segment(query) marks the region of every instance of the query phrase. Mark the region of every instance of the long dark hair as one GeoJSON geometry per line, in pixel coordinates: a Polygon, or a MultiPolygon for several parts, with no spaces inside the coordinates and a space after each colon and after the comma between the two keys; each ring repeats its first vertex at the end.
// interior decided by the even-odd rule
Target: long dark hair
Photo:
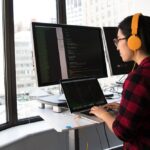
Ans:
{"type": "MultiPolygon", "coordinates": [[[[138,26],[138,31],[137,35],[139,36],[142,42],[142,47],[140,48],[146,52],[146,53],[150,54],[150,17],[148,16],[140,15],[138,26]]],[[[131,34],[131,25],[132,17],[134,16],[129,16],[127,17],[121,22],[120,23],[118,26],[118,29],[121,29],[122,33],[128,38],[131,34]]]]}

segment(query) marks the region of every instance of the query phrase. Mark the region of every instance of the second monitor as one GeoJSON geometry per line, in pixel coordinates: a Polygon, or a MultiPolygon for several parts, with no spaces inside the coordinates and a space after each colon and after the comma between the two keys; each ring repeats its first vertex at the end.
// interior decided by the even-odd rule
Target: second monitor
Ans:
{"type": "Polygon", "coordinates": [[[114,44],[113,39],[117,37],[117,27],[105,27],[103,28],[104,32],[105,40],[106,41],[106,45],[105,45],[107,50],[110,64],[111,72],[112,75],[116,75],[127,74],[131,71],[134,64],[133,62],[123,62],[119,53],[119,51],[117,51],[116,46],[114,44]]]}

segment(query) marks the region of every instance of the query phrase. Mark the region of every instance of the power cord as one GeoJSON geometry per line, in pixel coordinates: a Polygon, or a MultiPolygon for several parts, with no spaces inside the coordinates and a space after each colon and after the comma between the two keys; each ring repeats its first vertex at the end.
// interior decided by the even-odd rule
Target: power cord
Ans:
{"type": "Polygon", "coordinates": [[[102,149],[103,149],[101,140],[98,130],[98,125],[96,123],[95,127],[96,125],[96,130],[99,140],[101,148],[102,149]]]}
{"type": "Polygon", "coordinates": [[[118,81],[115,82],[118,84],[122,85],[123,83],[122,79],[127,75],[125,74],[123,75],[122,76],[118,81]]]}
{"type": "Polygon", "coordinates": [[[83,136],[85,141],[86,141],[85,150],[89,150],[89,146],[88,141],[86,137],[84,129],[82,129],[81,128],[80,133],[82,133],[83,136]]]}
{"type": "Polygon", "coordinates": [[[108,144],[108,148],[110,148],[110,145],[108,137],[106,131],[106,125],[107,124],[103,123],[104,131],[106,139],[108,144]]]}
{"type": "Polygon", "coordinates": [[[88,150],[88,141],[86,144],[86,150],[88,150]]]}

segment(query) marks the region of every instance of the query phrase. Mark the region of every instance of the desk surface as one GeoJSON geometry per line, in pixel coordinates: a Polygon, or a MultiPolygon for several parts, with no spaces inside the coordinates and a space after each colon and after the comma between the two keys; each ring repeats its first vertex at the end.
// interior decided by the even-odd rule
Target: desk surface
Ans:
{"type": "Polygon", "coordinates": [[[63,132],[61,131],[76,129],[81,128],[83,127],[92,125],[103,122],[102,120],[96,121],[89,119],[83,116],[78,116],[74,114],[72,114],[68,111],[66,111],[59,113],[54,112],[51,110],[47,116],[47,112],[46,115],[42,116],[46,121],[48,124],[58,132],[63,132]]]}
{"type": "MultiPolygon", "coordinates": [[[[50,105],[63,107],[67,107],[67,104],[65,98],[61,100],[60,98],[59,100],[60,95],[54,95],[50,96],[43,96],[38,98],[38,102],[39,101],[42,103],[49,104],[50,105]]],[[[120,95],[116,94],[114,94],[114,96],[110,98],[109,97],[107,98],[106,99],[108,103],[115,102],[119,102],[120,100],[120,95]]]]}
{"type": "MultiPolygon", "coordinates": [[[[64,111],[60,113],[55,112],[51,109],[50,111],[49,109],[49,115],[45,118],[45,116],[42,117],[50,123],[50,124],[56,131],[61,132],[65,130],[68,130],[81,128],[87,126],[93,125],[97,123],[102,123],[103,121],[99,119],[91,120],[90,117],[78,116],[74,114],[72,114],[68,111],[64,111]]],[[[66,102],[64,101],[62,102],[58,100],[58,96],[57,95],[55,96],[41,97],[40,100],[42,102],[47,102],[47,104],[58,106],[66,102]]],[[[110,103],[115,101],[119,102],[120,101],[120,97],[117,96],[119,95],[114,95],[114,97],[110,99],[107,99],[107,102],[110,103]]]]}

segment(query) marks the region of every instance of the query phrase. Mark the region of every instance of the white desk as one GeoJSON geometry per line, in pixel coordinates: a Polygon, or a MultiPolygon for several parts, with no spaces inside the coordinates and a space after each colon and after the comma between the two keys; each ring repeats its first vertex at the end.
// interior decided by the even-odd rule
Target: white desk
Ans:
{"type": "MultiPolygon", "coordinates": [[[[100,145],[99,144],[99,140],[98,133],[100,137],[101,135],[102,145],[103,143],[103,148],[107,148],[107,141],[105,135],[104,129],[104,125],[102,120],[99,121],[99,123],[88,119],[83,117],[79,118],[75,118],[77,117],[73,114],[69,114],[71,113],[69,111],[65,111],[61,113],[57,113],[52,111],[48,105],[45,109],[41,109],[42,112],[41,115],[46,122],[48,124],[58,132],[60,132],[64,133],[67,131],[69,135],[69,143],[68,141],[69,146],[69,150],[82,150],[83,146],[84,147],[86,146],[84,144],[86,143],[85,138],[87,138],[87,142],[88,140],[91,147],[93,146],[90,144],[96,144],[99,149],[102,149],[100,145]],[[95,130],[100,130],[99,133],[95,130]]],[[[107,133],[109,137],[111,145],[112,146],[114,146],[120,144],[120,142],[108,129],[107,133]]]]}
{"type": "MultiPolygon", "coordinates": [[[[107,141],[103,123],[95,124],[92,125],[92,123],[88,125],[82,126],[79,128],[72,129],[68,129],[64,128],[63,123],[69,123],[70,125],[69,119],[65,120],[68,112],[64,112],[64,116],[62,116],[62,113],[57,113],[53,112],[50,106],[46,105],[45,109],[39,109],[37,108],[40,116],[43,117],[44,121],[37,122],[14,127],[11,128],[3,131],[1,131],[0,138],[1,140],[0,145],[0,149],[3,150],[35,150],[33,149],[42,150],[55,150],[86,150],[86,144],[88,143],[89,150],[103,150],[109,147],[107,141]],[[61,125],[62,132],[57,132],[53,129],[55,124],[59,125],[60,123],[61,125]]],[[[106,125],[106,130],[109,141],[110,147],[112,147],[121,144],[116,137],[116,136],[109,131],[106,125]]],[[[57,130],[60,130],[60,128],[57,128],[57,130]]]]}
{"type": "MultiPolygon", "coordinates": [[[[80,150],[79,149],[79,140],[78,129],[94,125],[94,124],[98,124],[98,122],[88,119],[84,117],[78,117],[74,114],[72,114],[68,111],[66,111],[59,113],[54,112],[50,109],[48,109],[48,114],[47,111],[47,107],[46,109],[42,109],[40,110],[42,111],[41,116],[46,122],[48,124],[54,129],[58,132],[62,132],[69,131],[69,147],[74,147],[74,150],[80,150]],[[45,113],[42,112],[45,110],[45,112],[45,113]],[[75,146],[72,146],[73,145],[75,146]]],[[[73,150],[72,148],[69,148],[69,150],[73,150]]]]}
{"type": "MultiPolygon", "coordinates": [[[[49,115],[51,115],[51,119],[49,121],[51,122],[51,126],[58,132],[61,132],[67,130],[71,130],[80,128],[92,125],[98,123],[98,122],[91,120],[85,117],[74,115],[76,114],[72,114],[68,111],[67,111],[60,113],[56,113],[54,112],[49,115]]],[[[102,122],[101,119],[100,122],[102,122]]]]}
{"type": "MultiPolygon", "coordinates": [[[[52,127],[53,128],[58,132],[70,131],[69,132],[69,150],[71,149],[72,150],[71,146],[72,145],[74,145],[74,149],[73,150],[79,150],[79,129],[82,128],[83,128],[97,124],[103,123],[103,121],[99,119],[99,121],[94,121],[84,117],[80,117],[78,118],[75,114],[71,114],[69,111],[65,111],[60,113],[53,112],[52,109],[49,113],[49,115],[47,116],[44,115],[43,117],[52,127]]],[[[64,100],[63,102],[56,100],[59,98],[56,96],[52,97],[51,98],[47,97],[40,98],[41,102],[42,103],[54,106],[58,106],[59,107],[62,103],[64,106],[64,100]]],[[[108,103],[116,101],[119,101],[120,99],[121,98],[116,95],[114,95],[114,98],[106,100],[108,101],[108,103]]],[[[45,109],[45,106],[44,107],[45,109]]]]}

